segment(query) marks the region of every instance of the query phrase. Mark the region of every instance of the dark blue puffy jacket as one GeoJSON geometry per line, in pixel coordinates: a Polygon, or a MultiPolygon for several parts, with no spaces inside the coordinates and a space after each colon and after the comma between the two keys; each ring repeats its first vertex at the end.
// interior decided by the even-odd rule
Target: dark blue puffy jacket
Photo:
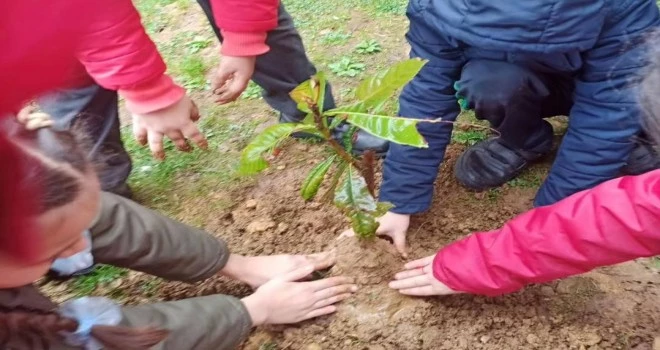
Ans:
{"type": "MultiPolygon", "coordinates": [[[[537,0],[515,1],[481,0],[410,0],[407,14],[411,22],[407,38],[411,46],[411,57],[420,57],[429,61],[416,78],[404,89],[400,98],[400,116],[416,118],[441,118],[453,122],[460,111],[452,84],[460,78],[462,66],[473,57],[503,60],[546,72],[567,73],[575,76],[574,104],[569,117],[569,126],[549,175],[537,194],[535,205],[548,205],[581,190],[589,188],[618,175],[632,148],[635,135],[639,134],[641,117],[633,82],[645,61],[644,35],[660,24],[658,9],[654,0],[537,0]]],[[[418,128],[430,144],[428,149],[420,149],[392,144],[384,165],[384,180],[381,190],[381,200],[393,203],[397,213],[409,214],[424,211],[430,207],[434,184],[452,129],[451,124],[421,124],[418,128]]]]}

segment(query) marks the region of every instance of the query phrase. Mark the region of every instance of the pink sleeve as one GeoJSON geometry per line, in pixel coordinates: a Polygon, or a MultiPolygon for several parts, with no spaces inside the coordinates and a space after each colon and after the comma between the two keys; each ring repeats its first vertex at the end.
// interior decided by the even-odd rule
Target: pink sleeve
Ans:
{"type": "Polygon", "coordinates": [[[178,86],[165,74],[166,66],[155,45],[148,36],[142,26],[139,14],[130,0],[106,1],[103,7],[98,10],[104,12],[86,31],[78,46],[78,58],[89,74],[97,83],[106,88],[116,90],[127,99],[129,109],[135,113],[148,113],[168,106],[176,102],[185,94],[185,90],[178,86]]]}
{"type": "Polygon", "coordinates": [[[593,189],[580,192],[553,205],[534,209],[511,220],[498,230],[474,234],[442,249],[437,253],[433,265],[435,277],[454,290],[475,294],[494,296],[516,291],[531,283],[541,283],[585,272],[598,267],[660,254],[660,169],[640,176],[619,178],[607,182],[593,189]]]}
{"type": "Polygon", "coordinates": [[[222,45],[221,54],[228,56],[256,56],[266,53],[269,49],[266,43],[267,32],[276,28],[278,24],[278,14],[279,0],[253,0],[249,1],[241,0],[211,0],[212,4],[213,14],[218,27],[221,29],[224,40],[222,45]]]}

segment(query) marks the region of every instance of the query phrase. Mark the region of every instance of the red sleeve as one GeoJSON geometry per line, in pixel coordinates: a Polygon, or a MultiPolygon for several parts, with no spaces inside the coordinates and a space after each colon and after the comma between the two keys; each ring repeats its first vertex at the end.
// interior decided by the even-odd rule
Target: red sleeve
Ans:
{"type": "Polygon", "coordinates": [[[255,56],[267,52],[269,48],[266,44],[266,33],[276,28],[278,24],[278,14],[279,0],[211,0],[214,17],[219,28],[221,29],[224,39],[222,47],[222,54],[230,56],[255,56]]]}
{"type": "Polygon", "coordinates": [[[491,232],[477,233],[441,249],[436,255],[433,266],[435,277],[454,290],[475,294],[494,296],[516,291],[531,283],[540,283],[585,272],[597,267],[619,263],[641,257],[660,255],[660,169],[640,176],[621,178],[609,181],[593,189],[578,193],[553,205],[534,209],[506,223],[503,228],[491,232]]]}
{"type": "Polygon", "coordinates": [[[183,89],[175,84],[165,73],[166,67],[155,45],[148,36],[143,28],[137,11],[130,0],[106,1],[104,6],[98,10],[103,12],[86,30],[79,44],[77,54],[79,59],[96,82],[106,88],[119,91],[127,100],[129,109],[135,113],[146,113],[166,107],[178,101],[186,93],[183,89]]]}

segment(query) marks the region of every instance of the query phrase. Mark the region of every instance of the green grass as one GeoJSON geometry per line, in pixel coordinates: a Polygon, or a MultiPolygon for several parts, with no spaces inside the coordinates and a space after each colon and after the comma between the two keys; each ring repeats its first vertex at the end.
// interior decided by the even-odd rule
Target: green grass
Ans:
{"type": "Polygon", "coordinates": [[[175,76],[177,80],[181,82],[183,86],[189,90],[203,90],[207,85],[206,73],[207,69],[205,62],[200,56],[191,55],[190,56],[186,56],[174,66],[171,73],[175,76]]]}
{"type": "Polygon", "coordinates": [[[520,175],[516,178],[508,182],[508,185],[512,187],[525,188],[538,188],[542,183],[544,179],[543,179],[542,175],[536,172],[532,171],[525,171],[520,175]]]}
{"type": "Polygon", "coordinates": [[[177,6],[179,9],[184,10],[189,7],[192,1],[188,0],[135,0],[135,5],[138,9],[142,17],[142,21],[146,28],[148,33],[152,34],[160,32],[168,26],[171,22],[171,16],[168,17],[167,6],[177,6]]]}
{"type": "Polygon", "coordinates": [[[70,284],[72,291],[79,296],[86,296],[92,294],[98,286],[112,282],[124,276],[128,273],[128,270],[108,265],[97,265],[95,269],[89,274],[75,278],[70,284]]]}
{"type": "Polygon", "coordinates": [[[452,141],[455,143],[462,144],[467,146],[471,146],[475,144],[488,138],[488,134],[484,131],[478,130],[477,131],[473,130],[464,131],[456,130],[452,135],[452,141]]]}
{"type": "Polygon", "coordinates": [[[259,346],[259,350],[278,350],[279,348],[279,347],[276,343],[269,341],[264,343],[259,346]]]}
{"type": "Polygon", "coordinates": [[[240,144],[245,144],[252,135],[254,128],[261,122],[257,120],[248,120],[241,124],[233,123],[220,115],[223,109],[218,108],[200,122],[200,127],[209,141],[209,151],[204,151],[196,148],[190,153],[179,152],[170,141],[166,141],[165,146],[167,158],[163,162],[153,159],[149,149],[137,144],[129,132],[124,132],[124,143],[133,160],[133,171],[129,180],[131,185],[140,191],[140,196],[147,200],[149,204],[164,209],[163,205],[171,201],[172,191],[177,179],[185,177],[190,177],[181,190],[185,190],[187,195],[198,194],[208,190],[207,186],[229,185],[238,180],[235,168],[238,161],[238,154],[219,153],[220,145],[231,139],[240,144]]]}
{"type": "Polygon", "coordinates": [[[254,99],[259,99],[262,97],[263,89],[255,83],[251,81],[250,82],[248,86],[242,94],[241,99],[253,100],[254,99]]]}

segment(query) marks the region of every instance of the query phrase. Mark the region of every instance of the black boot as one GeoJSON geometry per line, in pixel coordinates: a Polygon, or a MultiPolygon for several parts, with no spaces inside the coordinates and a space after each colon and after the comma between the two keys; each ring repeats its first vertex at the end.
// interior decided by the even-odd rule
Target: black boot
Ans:
{"type": "MultiPolygon", "coordinates": [[[[372,150],[379,156],[384,156],[388,150],[389,146],[389,142],[372,135],[362,130],[357,131],[357,136],[353,141],[353,153],[357,154],[361,154],[368,150],[372,150]]],[[[333,137],[337,140],[341,142],[348,131],[350,127],[350,125],[346,123],[342,123],[333,130],[333,137]]],[[[318,136],[308,133],[302,132],[292,133],[292,137],[303,139],[318,139],[318,136]]],[[[294,117],[281,114],[279,119],[280,123],[294,123],[301,122],[294,117]]]]}
{"type": "Polygon", "coordinates": [[[622,170],[622,175],[639,175],[656,169],[660,169],[660,156],[654,145],[642,138],[635,146],[628,159],[627,163],[622,170]]]}
{"type": "Polygon", "coordinates": [[[552,148],[553,136],[552,126],[545,121],[542,128],[534,135],[530,139],[529,145],[528,149],[517,149],[507,145],[501,138],[493,138],[480,142],[469,148],[458,158],[454,170],[455,175],[459,183],[472,190],[482,191],[500,186],[515,178],[530,164],[550,152],[552,148]]]}

